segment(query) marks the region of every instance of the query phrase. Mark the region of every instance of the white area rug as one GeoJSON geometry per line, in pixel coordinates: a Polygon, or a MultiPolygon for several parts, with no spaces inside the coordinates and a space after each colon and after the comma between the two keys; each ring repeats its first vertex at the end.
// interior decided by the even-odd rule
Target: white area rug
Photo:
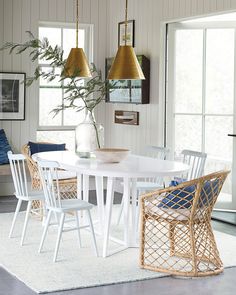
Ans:
{"type": "MultiPolygon", "coordinates": [[[[44,251],[40,254],[37,253],[38,247],[42,232],[42,227],[40,222],[35,219],[30,219],[25,246],[20,247],[20,233],[22,229],[24,214],[20,214],[19,220],[15,229],[15,237],[11,239],[8,238],[9,230],[13,215],[11,212],[4,214],[0,214],[0,263],[4,268],[15,276],[36,292],[41,293],[79,288],[135,281],[166,276],[165,274],[148,271],[140,269],[138,265],[139,259],[139,249],[129,249],[106,258],[99,257],[95,257],[91,245],[90,233],[82,229],[82,249],[78,249],[78,239],[76,231],[68,232],[63,234],[57,263],[53,263],[52,259],[56,238],[56,229],[51,227],[44,246],[44,251]]],[[[236,266],[236,237],[218,232],[215,233],[222,259],[225,267],[229,267],[236,266]]],[[[98,235],[97,240],[100,253],[102,248],[102,242],[98,235]]],[[[112,248],[118,245],[111,243],[112,248]]]]}

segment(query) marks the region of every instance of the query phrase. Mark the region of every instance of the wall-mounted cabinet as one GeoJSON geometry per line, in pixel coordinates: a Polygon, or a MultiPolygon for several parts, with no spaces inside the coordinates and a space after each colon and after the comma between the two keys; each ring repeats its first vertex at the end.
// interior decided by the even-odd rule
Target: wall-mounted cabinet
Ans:
{"type": "MultiPolygon", "coordinates": [[[[120,80],[122,81],[112,80],[110,81],[111,87],[107,92],[106,97],[106,102],[115,103],[122,103],[145,104],[149,104],[150,88],[150,62],[148,58],[143,55],[138,55],[137,57],[144,74],[146,80],[120,80]]],[[[106,76],[107,76],[112,64],[114,58],[106,58],[106,76]]]]}

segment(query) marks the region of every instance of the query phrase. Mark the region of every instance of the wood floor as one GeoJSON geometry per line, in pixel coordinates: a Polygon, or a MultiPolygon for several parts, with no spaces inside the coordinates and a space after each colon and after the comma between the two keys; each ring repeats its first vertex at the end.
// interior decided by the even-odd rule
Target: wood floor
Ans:
{"type": "MultiPolygon", "coordinates": [[[[137,282],[120,284],[91,288],[72,290],[61,292],[54,292],[49,294],[54,295],[133,295],[131,294],[140,295],[183,295],[188,294],[195,295],[235,295],[236,289],[235,285],[236,273],[236,267],[232,268],[226,269],[223,274],[216,276],[207,278],[195,279],[186,279],[170,277],[141,281],[137,282]]],[[[34,292],[25,285],[2,268],[0,266],[0,295],[32,295],[37,293],[34,292]]],[[[0,197],[0,213],[14,211],[16,204],[15,197],[0,197]]],[[[213,221],[213,226],[216,230],[236,236],[236,226],[230,225],[217,221],[213,221]]],[[[95,200],[93,191],[91,194],[91,200],[95,200]]],[[[119,196],[115,196],[118,203],[120,200],[119,196]]]]}

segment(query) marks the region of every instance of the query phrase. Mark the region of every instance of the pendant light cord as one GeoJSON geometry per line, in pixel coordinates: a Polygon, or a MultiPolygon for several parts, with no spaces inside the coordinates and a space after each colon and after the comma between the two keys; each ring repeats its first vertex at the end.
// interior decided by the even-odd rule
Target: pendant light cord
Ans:
{"type": "Polygon", "coordinates": [[[78,48],[78,40],[79,26],[79,2],[80,1],[76,0],[76,48],[78,48]]]}
{"type": "Polygon", "coordinates": [[[127,33],[128,19],[128,0],[126,0],[125,15],[125,47],[127,44],[127,33]]]}

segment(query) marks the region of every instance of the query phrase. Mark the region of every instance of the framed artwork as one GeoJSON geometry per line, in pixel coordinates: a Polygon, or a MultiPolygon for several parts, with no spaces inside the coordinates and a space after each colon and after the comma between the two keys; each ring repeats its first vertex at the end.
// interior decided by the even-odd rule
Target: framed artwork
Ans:
{"type": "Polygon", "coordinates": [[[0,72],[0,120],[25,120],[25,84],[24,82],[26,78],[26,73],[4,72],[0,72]]]}
{"type": "MultiPolygon", "coordinates": [[[[126,44],[131,46],[134,47],[135,45],[135,20],[129,20],[127,26],[127,33],[126,44]]],[[[122,46],[125,45],[125,22],[120,22],[118,25],[118,46],[122,46]]]]}

